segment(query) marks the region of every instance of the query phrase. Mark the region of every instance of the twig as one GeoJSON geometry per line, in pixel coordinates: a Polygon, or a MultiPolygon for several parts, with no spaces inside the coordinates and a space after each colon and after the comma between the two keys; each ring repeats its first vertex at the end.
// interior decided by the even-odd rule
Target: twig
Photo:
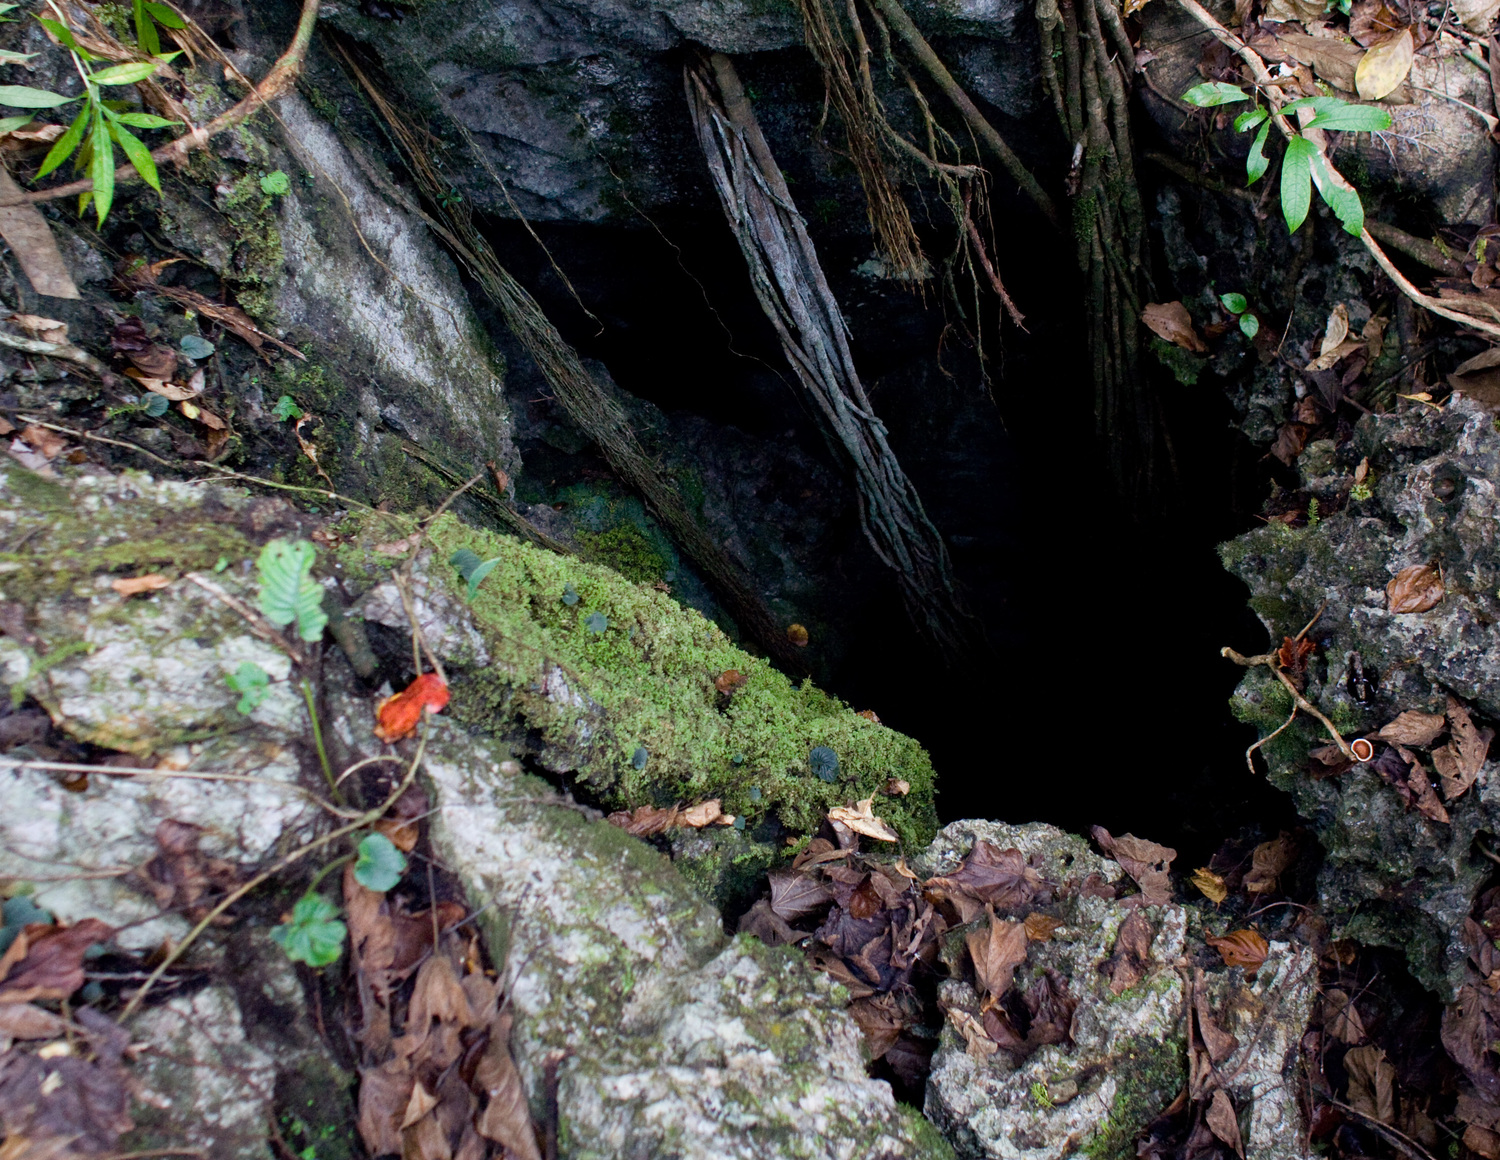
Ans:
{"type": "Polygon", "coordinates": [[[1253,776],[1255,772],[1252,756],[1257,749],[1268,743],[1292,724],[1299,710],[1299,706],[1294,705],[1292,712],[1284,723],[1271,733],[1252,744],[1245,752],[1247,767],[1253,776]]]}
{"type": "Polygon", "coordinates": [[[18,414],[17,418],[26,423],[73,436],[77,438],[118,446],[141,454],[169,468],[175,468],[179,466],[135,444],[65,427],[23,415],[18,414]]]}
{"type": "Polygon", "coordinates": [[[1383,1135],[1401,1151],[1414,1160],[1434,1160],[1431,1154],[1418,1143],[1396,1129],[1358,1109],[1327,1095],[1321,1095],[1327,1102],[1340,1109],[1354,1114],[1367,1122],[1378,1132],[1383,1135]]]}
{"type": "Polygon", "coordinates": [[[69,361],[84,367],[103,380],[112,380],[117,378],[99,359],[78,347],[65,343],[55,343],[34,339],[28,339],[0,332],[0,344],[29,354],[42,355],[69,361]]]}
{"type": "Polygon", "coordinates": [[[1312,617],[1307,623],[1296,635],[1294,639],[1300,642],[1317,622],[1326,608],[1328,600],[1324,599],[1312,617]]]}
{"type": "Polygon", "coordinates": [[[259,613],[212,581],[197,573],[185,573],[183,578],[202,588],[225,604],[243,618],[255,633],[274,646],[286,652],[299,667],[306,666],[306,657],[280,633],[259,613]]]}
{"type": "MultiPolygon", "coordinates": [[[[291,87],[301,70],[315,27],[320,0],[305,0],[291,44],[249,95],[208,123],[152,151],[151,156],[158,166],[182,162],[191,151],[204,146],[214,136],[238,125],[263,106],[282,95],[291,87]]],[[[93,191],[94,180],[87,178],[18,196],[0,197],[0,207],[34,204],[93,191]]],[[[114,180],[117,185],[141,179],[132,162],[116,169],[114,180]]]]}
{"type": "Polygon", "coordinates": [[[1264,664],[1290,693],[1296,706],[1316,719],[1322,724],[1345,758],[1355,762],[1359,760],[1328,717],[1304,697],[1285,673],[1281,671],[1276,652],[1247,657],[1226,646],[1221,649],[1221,655],[1246,668],[1264,664]]]}
{"type": "Polygon", "coordinates": [[[313,852],[378,820],[396,801],[414,781],[424,755],[431,726],[424,732],[406,775],[381,805],[365,813],[353,822],[312,841],[294,851],[226,896],[163,958],[143,985],[132,996],[116,1021],[123,1024],[138,1010],[146,995],[172,964],[176,962],[201,933],[231,906],[261,884],[313,852]]]}
{"type": "MultiPolygon", "coordinates": [[[[1272,121],[1288,141],[1300,136],[1309,141],[1321,154],[1330,172],[1338,176],[1327,156],[1320,129],[1298,134],[1281,110],[1282,102],[1280,91],[1274,84],[1262,58],[1252,49],[1229,31],[1195,0],[1177,0],[1178,4],[1223,44],[1247,63],[1272,112],[1272,121]]],[[[1363,228],[1360,235],[1361,242],[1404,295],[1430,312],[1472,328],[1492,337],[1500,338],[1500,325],[1465,315],[1422,292],[1395,267],[1368,229],[1363,228]]]]}

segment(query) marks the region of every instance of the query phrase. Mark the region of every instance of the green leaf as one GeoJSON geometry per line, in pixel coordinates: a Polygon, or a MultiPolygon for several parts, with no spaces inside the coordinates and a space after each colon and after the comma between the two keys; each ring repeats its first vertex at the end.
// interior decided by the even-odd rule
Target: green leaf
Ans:
{"type": "Polygon", "coordinates": [[[168,29],[177,30],[187,27],[187,22],[171,8],[163,4],[150,2],[152,0],[146,0],[144,6],[153,18],[168,29]]]}
{"type": "Polygon", "coordinates": [[[1237,116],[1233,124],[1236,131],[1241,132],[1253,127],[1268,119],[1269,113],[1264,109],[1252,109],[1237,116]]]}
{"type": "Polygon", "coordinates": [[[287,194],[291,187],[290,180],[285,172],[278,169],[262,176],[259,183],[263,192],[272,196],[281,196],[287,194]]]}
{"type": "Polygon", "coordinates": [[[0,63],[7,64],[21,64],[39,54],[36,53],[22,53],[0,49],[0,63]]]}
{"type": "Polygon", "coordinates": [[[0,119],[0,135],[7,134],[16,129],[31,122],[33,118],[28,114],[19,114],[0,119]]]}
{"type": "Polygon", "coordinates": [[[278,420],[284,422],[302,418],[304,413],[289,395],[281,395],[273,406],[272,413],[278,420]]]}
{"type": "Polygon", "coordinates": [[[196,360],[206,359],[213,355],[216,349],[215,344],[195,334],[190,333],[182,337],[179,341],[179,348],[189,358],[196,360]]]}
{"type": "Polygon", "coordinates": [[[52,108],[67,104],[79,99],[78,97],[68,97],[33,87],[10,85],[0,85],[0,105],[19,108],[52,108]]]}
{"type": "Polygon", "coordinates": [[[1269,161],[1264,152],[1271,123],[1268,119],[1261,127],[1250,148],[1246,161],[1247,177],[1247,185],[1252,185],[1264,175],[1269,165],[1269,161]]]}
{"type": "Polygon", "coordinates": [[[38,21],[49,31],[54,35],[63,46],[73,51],[79,51],[79,47],[73,33],[67,26],[56,20],[41,16],[37,16],[38,21]]]}
{"type": "Polygon", "coordinates": [[[230,690],[242,694],[235,710],[244,715],[248,715],[265,700],[270,680],[269,675],[259,666],[249,662],[243,662],[234,673],[225,678],[230,690]]]}
{"type": "Polygon", "coordinates": [[[391,889],[399,882],[407,866],[407,859],[384,834],[371,833],[360,842],[354,872],[356,880],[367,889],[382,893],[391,889]]]}
{"type": "Polygon", "coordinates": [[[1254,339],[1258,333],[1260,326],[1257,316],[1247,312],[1239,317],[1239,327],[1241,331],[1247,338],[1254,339]]]}
{"type": "Polygon", "coordinates": [[[159,66],[159,62],[129,62],[113,66],[90,74],[89,80],[96,85],[107,85],[111,86],[133,84],[145,79],[153,74],[159,66]]]}
{"type": "Polygon", "coordinates": [[[565,586],[563,595],[561,599],[564,604],[569,606],[576,605],[580,599],[579,595],[575,590],[571,582],[567,582],[565,586]]]}
{"type": "Polygon", "coordinates": [[[593,634],[603,634],[609,626],[608,618],[602,613],[596,611],[584,619],[584,627],[593,634]]]}
{"type": "Polygon", "coordinates": [[[142,0],[133,0],[133,14],[139,48],[149,55],[157,55],[161,50],[160,42],[154,26],[142,0]]]}
{"type": "Polygon", "coordinates": [[[54,170],[71,156],[81,141],[88,124],[89,109],[86,105],[62,136],[53,145],[44,159],[36,176],[38,181],[54,170]]]}
{"type": "Polygon", "coordinates": [[[91,133],[92,154],[89,161],[89,175],[94,184],[93,195],[98,224],[102,226],[112,205],[114,190],[114,162],[112,141],[104,110],[96,105],[91,133]]]}
{"type": "Polygon", "coordinates": [[[118,122],[135,128],[148,129],[166,128],[178,123],[154,114],[139,112],[122,112],[116,118],[118,122]]]}
{"type": "Polygon", "coordinates": [[[149,185],[159,193],[160,189],[160,182],[156,166],[149,149],[125,127],[119,123],[115,114],[106,114],[111,121],[110,128],[111,135],[120,145],[133,167],[149,185]]]}
{"type": "Polygon", "coordinates": [[[449,561],[459,572],[461,577],[467,581],[482,562],[480,557],[469,548],[461,548],[454,552],[449,561]]]}
{"type": "Polygon", "coordinates": [[[315,641],[321,638],[328,619],[321,606],[323,590],[309,575],[317,551],[310,542],[276,539],[267,543],[258,558],[257,566],[261,582],[260,609],[273,624],[279,627],[295,624],[298,635],[305,641],[315,641]]]}
{"type": "Polygon", "coordinates": [[[1223,82],[1208,82],[1193,87],[1182,94],[1182,99],[1195,106],[1205,108],[1241,102],[1251,99],[1239,86],[1223,82]]]}
{"type": "Polygon", "coordinates": [[[1364,210],[1358,193],[1342,181],[1325,156],[1320,152],[1315,152],[1312,162],[1312,175],[1321,196],[1340,220],[1346,232],[1358,237],[1362,234],[1364,226],[1364,210]]]}
{"type": "Polygon", "coordinates": [[[483,561],[472,570],[468,577],[468,598],[471,602],[480,584],[501,561],[499,557],[483,561]]]}
{"type": "Polygon", "coordinates": [[[1317,152],[1313,144],[1300,136],[1289,141],[1283,162],[1280,191],[1282,212],[1290,232],[1295,232],[1306,219],[1311,203],[1311,159],[1317,152]]]}
{"type": "Polygon", "coordinates": [[[1220,296],[1220,300],[1225,309],[1232,314],[1238,315],[1243,313],[1249,304],[1243,293],[1229,292],[1220,296]]]}
{"type": "Polygon", "coordinates": [[[149,417],[158,418],[166,414],[169,406],[167,399],[163,396],[152,393],[146,399],[143,406],[144,413],[149,417]]]}
{"type": "Polygon", "coordinates": [[[330,965],[340,957],[347,930],[345,924],[338,920],[339,908],[320,895],[304,895],[295,905],[289,920],[272,929],[271,937],[293,961],[303,962],[315,968],[330,965]]]}
{"type": "Polygon", "coordinates": [[[1297,112],[1305,108],[1311,108],[1319,115],[1339,108],[1347,104],[1343,99],[1327,96],[1313,96],[1299,98],[1284,105],[1281,111],[1285,114],[1297,112]]]}
{"type": "Polygon", "coordinates": [[[1362,105],[1340,102],[1339,107],[1321,112],[1304,128],[1320,128],[1330,130],[1365,132],[1383,131],[1389,129],[1392,123],[1391,116],[1386,109],[1371,105],[1362,105]]]}

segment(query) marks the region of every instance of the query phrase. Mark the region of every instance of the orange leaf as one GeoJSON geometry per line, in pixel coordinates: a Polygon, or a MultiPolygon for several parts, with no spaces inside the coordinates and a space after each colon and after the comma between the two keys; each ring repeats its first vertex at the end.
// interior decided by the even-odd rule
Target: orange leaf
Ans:
{"type": "Polygon", "coordinates": [[[1221,938],[1209,937],[1204,941],[1219,951],[1227,966],[1239,966],[1254,971],[1264,963],[1269,949],[1267,940],[1255,930],[1241,929],[1221,938]]]}
{"type": "Polygon", "coordinates": [[[449,700],[449,691],[443,680],[434,673],[419,675],[406,689],[385,699],[376,710],[375,734],[382,741],[393,742],[409,736],[415,731],[424,711],[438,712],[446,706],[449,700]]]}
{"type": "Polygon", "coordinates": [[[748,678],[738,670],[732,669],[723,672],[714,681],[716,689],[723,694],[730,695],[747,683],[748,678]]]}
{"type": "Polygon", "coordinates": [[[138,577],[117,579],[111,582],[111,588],[124,597],[129,597],[142,593],[167,587],[171,582],[165,575],[154,573],[138,577]]]}

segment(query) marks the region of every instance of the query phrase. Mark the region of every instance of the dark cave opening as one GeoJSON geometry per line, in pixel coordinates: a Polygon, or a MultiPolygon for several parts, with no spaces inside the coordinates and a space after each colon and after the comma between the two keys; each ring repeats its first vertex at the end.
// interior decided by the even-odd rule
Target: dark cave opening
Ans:
{"type": "MultiPolygon", "coordinates": [[[[817,683],[923,743],[938,768],[941,816],[1047,821],[1078,832],[1096,824],[1175,845],[1186,864],[1202,864],[1226,837],[1295,826],[1289,799],[1246,770],[1244,752],[1255,732],[1231,718],[1227,703],[1240,671],[1218,653],[1225,644],[1252,653],[1266,642],[1239,582],[1221,568],[1215,546],[1251,526],[1271,470],[1235,429],[1222,392],[1170,383],[1162,388],[1175,471],[1145,516],[1133,516],[1113,485],[1094,427],[1092,397],[1072,305],[1079,301],[1064,244],[1015,204],[996,205],[1001,267],[1030,331],[988,332],[993,394],[940,297],[858,275],[870,248],[860,224],[809,222],[830,280],[851,324],[856,359],[898,454],[950,548],[956,571],[993,649],[974,665],[945,664],[914,631],[892,580],[865,544],[850,512],[831,539],[824,584],[834,585],[843,627],[839,648],[809,659],[817,683]]],[[[802,454],[840,472],[749,288],[744,262],[706,188],[692,209],[638,215],[634,226],[532,223],[572,290],[519,222],[489,220],[485,225],[502,259],[586,358],[602,362],[621,389],[660,408],[672,423],[686,416],[770,443],[793,442],[802,454]]],[[[523,433],[526,470],[562,487],[569,475],[605,470],[597,456],[568,454],[523,433]]],[[[552,422],[558,417],[539,374],[496,324],[494,332],[510,360],[514,398],[552,422]]],[[[829,499],[784,479],[756,481],[814,509],[829,499]]],[[[946,241],[933,230],[929,252],[941,254],[946,241]]]]}

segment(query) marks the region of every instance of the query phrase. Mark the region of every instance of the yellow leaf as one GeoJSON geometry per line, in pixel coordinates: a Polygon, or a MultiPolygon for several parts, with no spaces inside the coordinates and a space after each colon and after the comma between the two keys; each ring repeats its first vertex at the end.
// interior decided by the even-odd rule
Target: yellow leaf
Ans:
{"type": "Polygon", "coordinates": [[[855,807],[835,807],[829,811],[828,816],[831,821],[842,823],[858,833],[882,841],[894,842],[899,840],[898,836],[884,821],[873,815],[872,808],[872,797],[858,801],[855,807]]]}
{"type": "Polygon", "coordinates": [[[1356,69],[1355,84],[1358,95],[1367,100],[1380,100],[1393,92],[1405,81],[1414,61],[1415,47],[1410,28],[1403,30],[1394,37],[1371,48],[1360,61],[1356,69]]]}
{"type": "Polygon", "coordinates": [[[1228,891],[1224,879],[1219,875],[1206,868],[1200,868],[1195,870],[1191,878],[1192,884],[1206,897],[1215,904],[1221,903],[1226,899],[1228,891]]]}

